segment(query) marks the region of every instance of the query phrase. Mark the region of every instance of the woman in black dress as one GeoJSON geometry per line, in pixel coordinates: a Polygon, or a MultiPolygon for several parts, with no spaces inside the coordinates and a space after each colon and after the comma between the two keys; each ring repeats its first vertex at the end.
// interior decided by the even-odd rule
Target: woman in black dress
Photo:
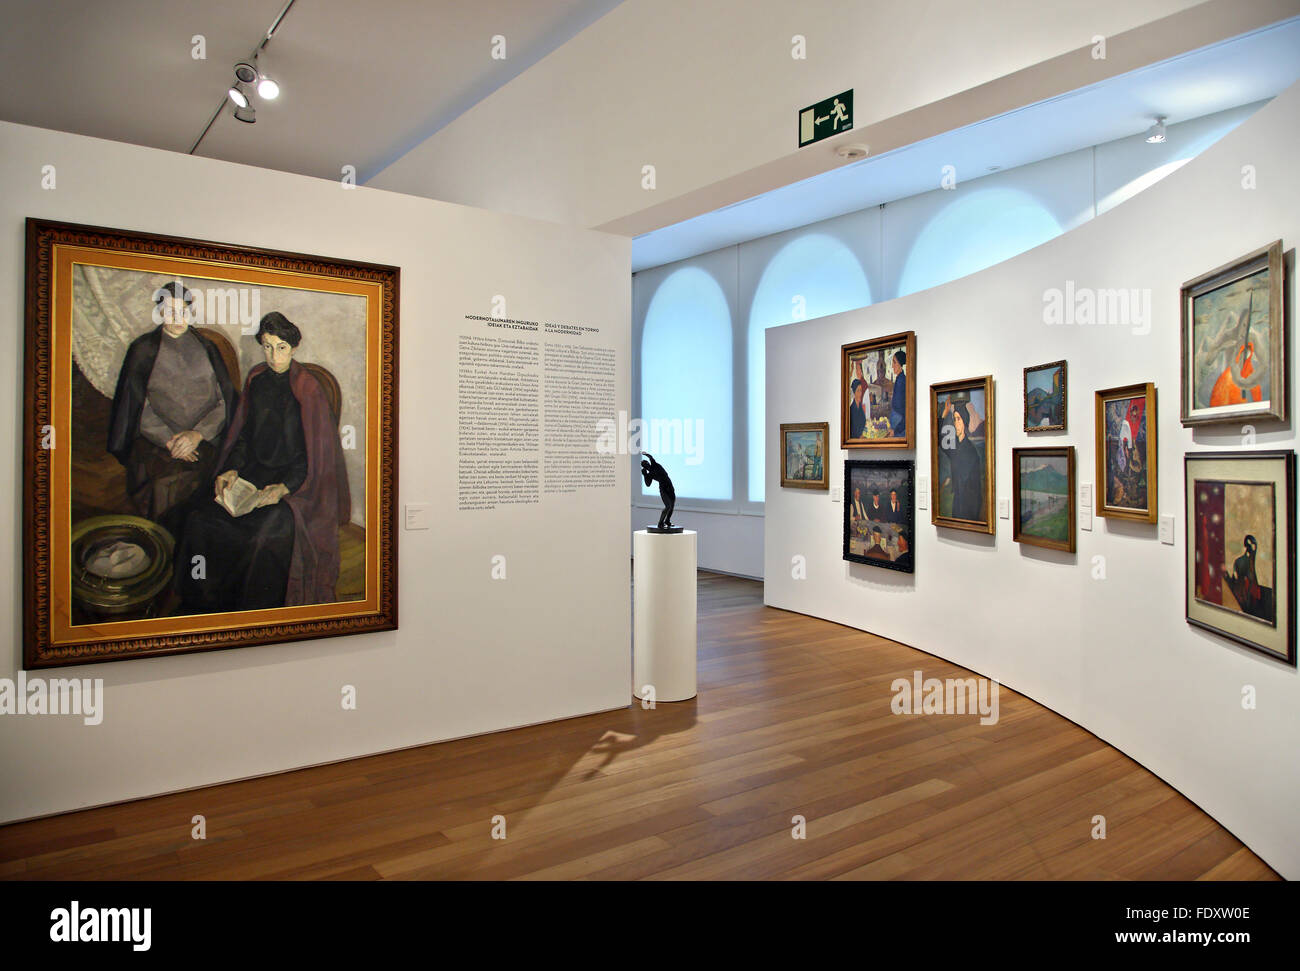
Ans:
{"type": "Polygon", "coordinates": [[[966,403],[951,405],[956,444],[949,452],[948,458],[953,497],[951,514],[954,519],[982,521],[984,517],[984,463],[979,451],[968,437],[969,413],[966,403]]]}
{"type": "Polygon", "coordinates": [[[205,503],[188,518],[177,552],[177,573],[183,613],[192,614],[279,607],[285,606],[295,544],[295,516],[286,498],[300,489],[309,476],[308,450],[300,404],[289,379],[293,352],[301,340],[300,329],[277,311],[263,317],[256,337],[266,356],[266,366],[253,369],[247,382],[240,423],[232,425],[213,489],[217,499],[239,478],[258,488],[254,509],[238,517],[216,502],[205,503]]]}

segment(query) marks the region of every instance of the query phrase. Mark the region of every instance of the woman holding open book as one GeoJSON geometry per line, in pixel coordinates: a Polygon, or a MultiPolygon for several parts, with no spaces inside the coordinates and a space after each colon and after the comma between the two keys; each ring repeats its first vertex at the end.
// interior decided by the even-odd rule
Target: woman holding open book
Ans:
{"type": "Polygon", "coordinates": [[[183,613],[213,613],[333,602],[339,567],[338,527],[349,520],[351,504],[345,465],[334,416],[319,379],[292,359],[302,337],[301,330],[278,311],[263,316],[256,336],[266,359],[251,369],[217,461],[213,503],[203,505],[189,517],[177,548],[176,571],[183,613]]]}

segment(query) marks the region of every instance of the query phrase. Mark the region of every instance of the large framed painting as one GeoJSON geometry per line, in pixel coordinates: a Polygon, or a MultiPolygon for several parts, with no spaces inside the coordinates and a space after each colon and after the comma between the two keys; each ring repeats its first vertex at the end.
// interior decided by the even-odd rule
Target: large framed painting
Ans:
{"type": "Polygon", "coordinates": [[[915,333],[909,332],[843,345],[841,351],[841,445],[846,448],[865,447],[913,448],[915,444],[915,388],[912,382],[915,365],[915,333]]]}
{"type": "Polygon", "coordinates": [[[247,247],[28,219],[26,312],[24,665],[35,669],[392,629],[397,626],[395,500],[397,445],[398,269],[247,247]]]}
{"type": "Polygon", "coordinates": [[[1184,426],[1263,419],[1286,420],[1286,349],[1287,345],[1283,282],[1284,269],[1281,239],[1185,283],[1181,289],[1181,419],[1184,426]]]}
{"type": "Polygon", "coordinates": [[[991,534],[995,532],[994,506],[995,458],[994,384],[991,375],[931,385],[932,452],[931,457],[931,521],[936,525],[991,534]]]}
{"type": "Polygon", "coordinates": [[[1075,446],[1013,448],[1013,539],[1018,543],[1075,553],[1076,518],[1075,495],[1075,446]]]}
{"type": "Polygon", "coordinates": [[[1153,383],[1144,383],[1125,387],[1097,391],[1095,395],[1095,470],[1100,480],[1095,504],[1097,515],[1155,524],[1158,514],[1156,392],[1153,383]]]}
{"type": "Polygon", "coordinates": [[[914,573],[914,498],[915,464],[912,460],[885,460],[881,461],[849,460],[845,463],[845,481],[843,535],[843,560],[909,573],[914,573]]]}
{"type": "Polygon", "coordinates": [[[1199,452],[1185,454],[1186,550],[1186,621],[1291,665],[1296,665],[1295,624],[1295,452],[1287,451],[1199,452]]]}
{"type": "Polygon", "coordinates": [[[1047,364],[1025,368],[1023,390],[1024,416],[1024,432],[1061,431],[1066,430],[1068,393],[1067,380],[1067,362],[1063,360],[1047,364]]]}
{"type": "Polygon", "coordinates": [[[829,488],[827,465],[828,422],[815,423],[789,423],[780,425],[781,445],[781,487],[788,487],[825,490],[829,488]]]}

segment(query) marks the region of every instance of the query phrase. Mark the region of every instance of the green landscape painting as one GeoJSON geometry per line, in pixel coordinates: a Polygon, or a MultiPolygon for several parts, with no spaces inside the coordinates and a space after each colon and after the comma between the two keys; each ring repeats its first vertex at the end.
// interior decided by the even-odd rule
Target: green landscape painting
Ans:
{"type": "Polygon", "coordinates": [[[1059,542],[1067,542],[1070,537],[1069,512],[1069,473],[1067,456],[1021,455],[1019,468],[1020,530],[1023,535],[1059,542]]]}

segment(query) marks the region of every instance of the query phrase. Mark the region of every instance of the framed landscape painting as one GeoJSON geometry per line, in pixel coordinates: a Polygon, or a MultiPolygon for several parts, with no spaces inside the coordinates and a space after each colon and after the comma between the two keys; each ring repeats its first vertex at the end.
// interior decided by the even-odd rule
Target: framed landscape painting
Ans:
{"type": "Polygon", "coordinates": [[[1013,538],[1016,542],[1073,553],[1075,549],[1076,512],[1075,505],[1075,446],[1013,448],[1013,538]]]}
{"type": "Polygon", "coordinates": [[[1263,419],[1286,420],[1286,369],[1287,329],[1283,291],[1284,264],[1281,239],[1183,284],[1181,291],[1181,419],[1184,426],[1263,419]]]}
{"type": "Polygon", "coordinates": [[[1156,391],[1153,384],[1145,383],[1124,387],[1097,391],[1095,397],[1095,434],[1096,474],[1099,478],[1096,510],[1098,515],[1155,524],[1158,515],[1157,479],[1156,391]]]}
{"type": "Polygon", "coordinates": [[[914,573],[914,498],[915,464],[912,460],[882,461],[848,460],[845,464],[845,486],[843,532],[843,560],[909,573],[914,573]]]}
{"type": "Polygon", "coordinates": [[[992,376],[931,385],[932,450],[931,461],[931,521],[936,525],[993,534],[995,530],[994,507],[995,470],[994,411],[994,390],[992,376]]]}
{"type": "Polygon", "coordinates": [[[1067,417],[1067,361],[1059,361],[1024,369],[1024,432],[1061,431],[1066,429],[1067,417]]]}
{"type": "Polygon", "coordinates": [[[1295,452],[1289,451],[1197,452],[1185,454],[1186,546],[1186,618],[1191,624],[1216,633],[1282,662],[1295,665],[1295,452]]]}
{"type": "Polygon", "coordinates": [[[912,381],[915,364],[915,333],[908,332],[844,345],[841,350],[841,447],[879,447],[912,448],[915,444],[915,388],[912,381]]]}
{"type": "Polygon", "coordinates": [[[829,486],[826,462],[829,422],[815,423],[790,423],[780,425],[781,445],[781,486],[788,487],[827,490],[829,486]]]}
{"type": "Polygon", "coordinates": [[[394,629],[397,624],[395,530],[398,269],[224,244],[28,219],[27,225],[24,600],[24,666],[42,668],[394,629]]]}

